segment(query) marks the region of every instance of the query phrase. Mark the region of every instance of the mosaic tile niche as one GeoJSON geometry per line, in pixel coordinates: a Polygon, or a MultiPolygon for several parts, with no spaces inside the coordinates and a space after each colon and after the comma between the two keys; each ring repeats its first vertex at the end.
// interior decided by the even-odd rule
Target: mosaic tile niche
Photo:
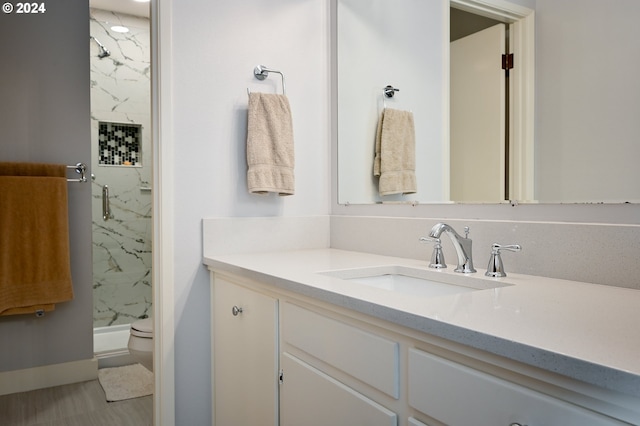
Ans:
{"type": "Polygon", "coordinates": [[[91,102],[92,154],[93,270],[94,304],[94,327],[127,324],[150,315],[152,308],[151,275],[152,203],[151,191],[150,88],[150,36],[148,19],[91,8],[90,23],[90,34],[110,51],[110,55],[101,57],[97,43],[90,42],[91,102]],[[111,216],[107,220],[103,219],[102,196],[104,185],[108,186],[111,216]],[[130,28],[128,33],[116,33],[110,29],[114,24],[130,28]]]}
{"type": "Polygon", "coordinates": [[[99,136],[98,142],[99,164],[104,165],[131,166],[141,166],[141,146],[140,142],[141,136],[141,125],[136,125],[119,123],[99,122],[99,128],[98,132],[99,136]]]}

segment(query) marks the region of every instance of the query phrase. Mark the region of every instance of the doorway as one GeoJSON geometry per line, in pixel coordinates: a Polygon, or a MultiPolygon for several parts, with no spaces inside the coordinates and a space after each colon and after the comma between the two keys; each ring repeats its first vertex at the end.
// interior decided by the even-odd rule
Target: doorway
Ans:
{"type": "Polygon", "coordinates": [[[506,159],[508,155],[508,72],[502,69],[501,59],[508,51],[508,25],[496,20],[451,8],[450,19],[450,122],[451,200],[459,202],[503,202],[508,191],[508,163],[506,159]]]}
{"type": "MultiPolygon", "coordinates": [[[[451,24],[451,36],[457,38],[500,23],[508,25],[508,41],[503,52],[513,54],[510,65],[508,82],[499,86],[503,94],[498,95],[505,113],[498,116],[505,124],[498,124],[503,136],[494,136],[493,147],[499,147],[499,151],[492,149],[491,159],[501,158],[500,164],[490,166],[483,164],[471,154],[467,154],[467,160],[478,167],[474,172],[462,174],[459,169],[455,174],[461,179],[462,185],[478,181],[479,174],[489,169],[494,176],[490,178],[490,184],[483,184],[483,188],[489,186],[493,187],[492,193],[483,195],[471,194],[455,195],[452,182],[451,200],[459,202],[512,202],[533,200],[534,175],[534,105],[535,83],[534,79],[535,63],[535,19],[533,10],[516,4],[491,0],[450,0],[452,18],[461,19],[460,16],[471,19],[471,24],[465,25],[465,32],[460,33],[458,28],[451,24]]],[[[494,64],[500,73],[502,66],[502,53],[497,53],[498,57],[494,64]]],[[[480,127],[475,133],[471,132],[469,138],[488,133],[480,127]]],[[[450,133],[454,133],[454,118],[450,116],[450,133]]],[[[450,162],[454,162],[455,148],[451,148],[450,162]]],[[[483,121],[474,116],[463,121],[483,121]]],[[[450,169],[450,176],[455,173],[450,169]]]]}
{"type": "Polygon", "coordinates": [[[127,345],[130,323],[152,315],[152,202],[151,185],[152,177],[151,96],[150,26],[148,7],[141,9],[114,9],[111,4],[92,0],[90,14],[91,129],[93,296],[94,350],[101,366],[109,366],[128,361],[127,345]]]}

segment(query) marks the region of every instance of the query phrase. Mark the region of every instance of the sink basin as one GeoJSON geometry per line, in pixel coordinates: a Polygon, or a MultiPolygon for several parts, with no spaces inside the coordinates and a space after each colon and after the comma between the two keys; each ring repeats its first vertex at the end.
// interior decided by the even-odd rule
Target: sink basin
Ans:
{"type": "Polygon", "coordinates": [[[508,286],[513,285],[489,279],[485,279],[465,274],[446,274],[435,271],[398,265],[380,266],[327,271],[321,272],[321,274],[372,287],[419,297],[433,297],[445,295],[449,295],[508,286]]]}
{"type": "Polygon", "coordinates": [[[398,274],[386,274],[368,277],[354,278],[348,279],[351,281],[377,288],[424,297],[429,297],[475,291],[473,288],[443,283],[435,281],[398,274]]]}

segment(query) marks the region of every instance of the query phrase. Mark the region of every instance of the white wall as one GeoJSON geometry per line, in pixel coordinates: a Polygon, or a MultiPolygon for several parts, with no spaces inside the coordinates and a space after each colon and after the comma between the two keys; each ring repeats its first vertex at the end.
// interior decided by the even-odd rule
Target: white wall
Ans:
{"type": "Polygon", "coordinates": [[[329,105],[329,2],[309,0],[243,1],[222,1],[191,0],[172,3],[172,95],[174,191],[175,241],[175,364],[176,425],[202,425],[211,423],[210,313],[208,273],[202,264],[202,218],[217,216],[273,216],[326,215],[329,211],[330,178],[329,105]],[[272,93],[281,91],[280,76],[276,74],[261,82],[253,77],[253,68],[260,64],[280,70],[285,74],[288,95],[292,109],[296,158],[296,195],[288,197],[249,195],[246,188],[246,162],[245,153],[247,89],[272,93]]]}

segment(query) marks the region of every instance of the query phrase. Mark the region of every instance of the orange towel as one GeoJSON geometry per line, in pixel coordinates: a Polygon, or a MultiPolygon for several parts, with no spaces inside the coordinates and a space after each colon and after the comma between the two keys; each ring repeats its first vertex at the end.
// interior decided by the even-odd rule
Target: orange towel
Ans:
{"type": "Polygon", "coordinates": [[[40,309],[48,311],[53,309],[53,304],[73,299],[69,249],[66,166],[45,164],[0,163],[0,315],[8,315],[21,313],[32,313],[40,309]]]}

